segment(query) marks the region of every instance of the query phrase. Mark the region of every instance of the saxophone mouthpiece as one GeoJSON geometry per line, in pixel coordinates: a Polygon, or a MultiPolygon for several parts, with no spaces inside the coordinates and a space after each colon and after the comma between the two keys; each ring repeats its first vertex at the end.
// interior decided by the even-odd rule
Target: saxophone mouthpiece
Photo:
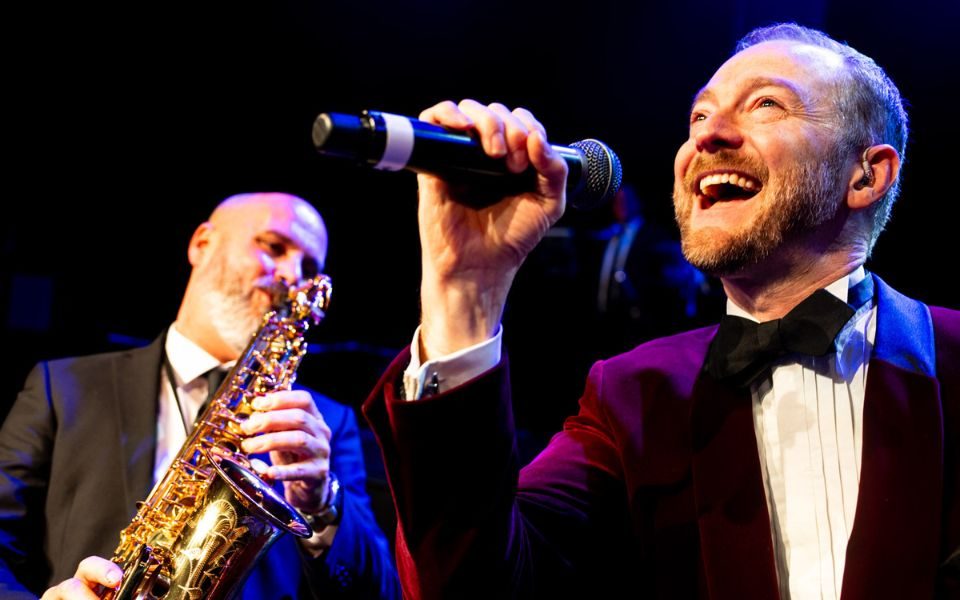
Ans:
{"type": "Polygon", "coordinates": [[[317,324],[325,317],[325,311],[329,304],[332,288],[331,280],[328,276],[320,274],[298,286],[291,286],[290,291],[290,298],[293,305],[291,312],[303,321],[309,319],[313,324],[317,324]]]}
{"type": "Polygon", "coordinates": [[[271,297],[271,305],[275,310],[280,308],[287,304],[290,298],[290,285],[282,278],[278,277],[272,280],[262,288],[269,293],[271,297]]]}

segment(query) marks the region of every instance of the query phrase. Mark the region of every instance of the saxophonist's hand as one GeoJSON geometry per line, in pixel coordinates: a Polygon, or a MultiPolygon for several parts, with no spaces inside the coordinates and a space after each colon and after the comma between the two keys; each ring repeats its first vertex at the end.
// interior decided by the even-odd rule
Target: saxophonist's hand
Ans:
{"type": "Polygon", "coordinates": [[[41,600],[95,600],[99,597],[93,592],[102,586],[108,588],[115,588],[119,583],[123,573],[119,566],[111,561],[100,557],[92,556],[84,559],[80,562],[73,578],[68,579],[49,589],[43,595],[41,600]]]}
{"type": "Polygon", "coordinates": [[[330,449],[331,432],[308,392],[297,390],[270,393],[255,400],[252,404],[257,411],[242,426],[245,432],[253,436],[243,441],[243,451],[249,453],[269,452],[272,464],[262,475],[265,479],[283,481],[287,501],[304,513],[317,513],[325,506],[327,491],[327,479],[330,467],[330,449]]]}

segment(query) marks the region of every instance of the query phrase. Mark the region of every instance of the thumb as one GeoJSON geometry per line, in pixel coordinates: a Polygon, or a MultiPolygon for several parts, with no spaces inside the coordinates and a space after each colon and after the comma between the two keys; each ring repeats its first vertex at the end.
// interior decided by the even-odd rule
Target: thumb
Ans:
{"type": "Polygon", "coordinates": [[[79,563],[75,577],[88,584],[97,584],[106,586],[112,588],[116,586],[121,580],[123,573],[119,566],[113,562],[100,557],[92,556],[84,559],[79,563]]]}
{"type": "Polygon", "coordinates": [[[527,137],[528,153],[531,163],[539,174],[538,181],[538,190],[541,195],[553,200],[554,222],[563,214],[565,205],[566,183],[568,172],[567,164],[559,154],[550,146],[542,132],[536,130],[527,137]]]}

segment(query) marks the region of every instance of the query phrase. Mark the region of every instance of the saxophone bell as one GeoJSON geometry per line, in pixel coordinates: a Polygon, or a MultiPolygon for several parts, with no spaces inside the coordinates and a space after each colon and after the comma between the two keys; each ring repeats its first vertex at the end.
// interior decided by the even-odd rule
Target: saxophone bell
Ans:
{"type": "Polygon", "coordinates": [[[181,542],[175,557],[169,557],[161,548],[142,546],[136,559],[132,561],[119,589],[112,595],[104,596],[113,600],[168,600],[219,599],[233,597],[246,577],[225,576],[230,573],[246,575],[256,562],[284,532],[302,538],[310,537],[312,530],[303,517],[258,476],[238,462],[206,452],[206,458],[215,469],[216,475],[206,493],[202,505],[197,508],[181,534],[181,542]]]}

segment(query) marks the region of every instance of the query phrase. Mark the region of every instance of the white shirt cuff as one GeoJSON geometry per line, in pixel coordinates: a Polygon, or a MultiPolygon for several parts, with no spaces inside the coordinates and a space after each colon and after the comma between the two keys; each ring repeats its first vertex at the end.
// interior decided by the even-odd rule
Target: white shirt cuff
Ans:
{"type": "Polygon", "coordinates": [[[430,360],[423,364],[419,355],[419,345],[420,327],[415,331],[411,345],[411,360],[403,375],[404,397],[408,400],[415,400],[454,388],[472,379],[493,368],[501,361],[502,325],[492,338],[450,354],[430,360]]]}

